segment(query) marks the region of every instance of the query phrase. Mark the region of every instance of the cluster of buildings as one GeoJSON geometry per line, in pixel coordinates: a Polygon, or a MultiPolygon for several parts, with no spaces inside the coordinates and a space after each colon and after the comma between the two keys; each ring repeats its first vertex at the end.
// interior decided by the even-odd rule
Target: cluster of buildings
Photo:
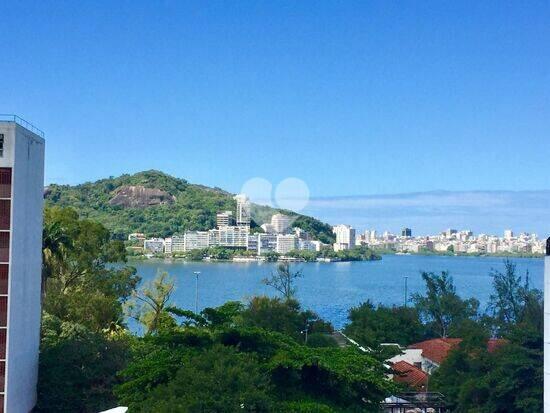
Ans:
{"type": "Polygon", "coordinates": [[[216,228],[203,231],[187,231],[181,235],[174,235],[168,238],[154,238],[146,239],[144,234],[129,234],[128,241],[138,241],[143,242],[143,249],[146,254],[165,254],[169,255],[188,252],[194,250],[212,247],[219,247],[252,251],[259,255],[274,252],[283,255],[295,250],[301,250],[320,251],[323,244],[319,241],[310,239],[309,234],[299,228],[292,228],[293,217],[279,213],[272,216],[270,223],[266,223],[261,226],[263,233],[252,233],[250,228],[251,218],[251,203],[245,194],[235,195],[236,205],[236,211],[223,211],[216,214],[216,228]]]}
{"type": "Polygon", "coordinates": [[[413,237],[411,228],[404,228],[398,236],[387,231],[380,235],[374,230],[368,230],[356,237],[355,243],[361,245],[367,245],[374,248],[392,250],[404,253],[416,253],[426,251],[483,254],[515,253],[522,254],[545,254],[545,241],[538,238],[536,234],[521,233],[516,236],[512,230],[505,230],[502,237],[493,235],[483,234],[474,235],[471,230],[464,230],[448,229],[436,235],[413,237]]]}

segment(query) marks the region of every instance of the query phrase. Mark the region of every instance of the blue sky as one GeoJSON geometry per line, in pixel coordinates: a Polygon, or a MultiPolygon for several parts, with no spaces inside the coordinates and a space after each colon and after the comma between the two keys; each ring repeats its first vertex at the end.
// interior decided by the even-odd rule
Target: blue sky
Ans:
{"type": "Polygon", "coordinates": [[[21,2],[0,5],[2,24],[0,70],[0,113],[16,113],[47,131],[47,182],[74,183],[155,168],[189,180],[237,192],[249,178],[262,177],[275,184],[290,176],[305,180],[313,197],[334,197],[431,191],[520,190],[549,190],[548,167],[550,155],[550,6],[548,2],[386,2],[319,1],[157,2],[21,2]]]}

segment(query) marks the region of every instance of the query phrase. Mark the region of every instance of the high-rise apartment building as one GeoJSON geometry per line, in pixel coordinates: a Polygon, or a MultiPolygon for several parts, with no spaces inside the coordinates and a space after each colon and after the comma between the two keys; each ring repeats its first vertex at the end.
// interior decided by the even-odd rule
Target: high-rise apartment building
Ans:
{"type": "Polygon", "coordinates": [[[277,213],[279,214],[274,214],[271,219],[271,224],[272,226],[274,231],[279,234],[283,234],[289,232],[290,227],[291,223],[291,219],[292,218],[287,215],[281,214],[277,213]]]}
{"type": "Polygon", "coordinates": [[[333,232],[336,236],[336,241],[333,246],[335,251],[345,250],[347,249],[351,249],[355,247],[355,240],[356,238],[355,229],[348,225],[338,225],[333,227],[333,232]]]}
{"type": "Polygon", "coordinates": [[[285,254],[293,250],[297,250],[299,246],[298,243],[298,239],[294,234],[288,235],[278,234],[277,237],[276,252],[280,254],[285,254]]]}
{"type": "Polygon", "coordinates": [[[0,412],[19,413],[27,413],[32,410],[36,402],[41,310],[41,261],[44,171],[44,149],[45,145],[42,132],[16,116],[0,117],[0,412]]]}
{"type": "Polygon", "coordinates": [[[409,228],[403,228],[401,233],[402,237],[408,237],[408,238],[412,237],[412,230],[409,228]]]}
{"type": "Polygon", "coordinates": [[[216,218],[216,223],[218,228],[229,226],[233,224],[233,215],[232,211],[227,211],[223,212],[217,213],[216,218]]]}
{"type": "Polygon", "coordinates": [[[251,208],[250,202],[248,198],[245,194],[239,194],[234,197],[237,203],[236,212],[236,226],[249,226],[251,221],[251,208]]]}

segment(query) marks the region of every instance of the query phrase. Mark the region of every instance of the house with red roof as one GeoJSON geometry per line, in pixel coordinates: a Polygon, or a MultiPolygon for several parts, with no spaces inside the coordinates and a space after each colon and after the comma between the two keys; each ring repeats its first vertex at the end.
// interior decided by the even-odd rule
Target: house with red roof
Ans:
{"type": "Polygon", "coordinates": [[[410,387],[420,392],[426,391],[426,387],[428,380],[428,374],[416,366],[407,362],[402,360],[397,362],[392,365],[392,369],[394,372],[392,376],[393,380],[398,383],[402,383],[406,384],[410,387]]]}
{"type": "MultiPolygon", "coordinates": [[[[397,373],[393,376],[395,381],[409,384],[411,387],[419,389],[424,385],[426,381],[422,381],[422,376],[427,379],[427,375],[432,374],[448,356],[452,350],[456,349],[463,340],[460,338],[435,338],[410,345],[399,354],[389,359],[390,366],[397,373]]],[[[489,339],[487,343],[487,351],[492,352],[507,341],[503,339],[489,339]]]]}

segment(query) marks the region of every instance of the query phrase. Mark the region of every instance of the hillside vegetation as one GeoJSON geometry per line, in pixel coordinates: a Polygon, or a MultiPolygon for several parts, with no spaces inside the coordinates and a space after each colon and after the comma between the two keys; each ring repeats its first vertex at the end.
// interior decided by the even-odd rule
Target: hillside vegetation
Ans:
{"type": "MultiPolygon", "coordinates": [[[[182,233],[187,230],[205,230],[215,227],[216,212],[227,210],[234,210],[236,206],[231,194],[223,190],[190,183],[183,179],[173,177],[159,171],[151,170],[130,175],[126,174],[116,178],[112,177],[74,186],[53,184],[48,187],[45,194],[46,206],[72,207],[84,218],[88,218],[99,222],[106,226],[116,238],[123,239],[131,232],[142,232],[149,236],[158,236],[165,237],[175,233],[182,233]]],[[[264,206],[253,206],[253,217],[261,217],[262,222],[252,222],[253,227],[260,225],[274,213],[280,212],[297,217],[293,225],[308,231],[314,237],[326,243],[332,243],[334,239],[329,225],[313,218],[264,206]]]]}

